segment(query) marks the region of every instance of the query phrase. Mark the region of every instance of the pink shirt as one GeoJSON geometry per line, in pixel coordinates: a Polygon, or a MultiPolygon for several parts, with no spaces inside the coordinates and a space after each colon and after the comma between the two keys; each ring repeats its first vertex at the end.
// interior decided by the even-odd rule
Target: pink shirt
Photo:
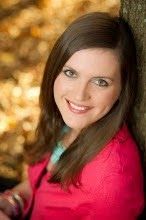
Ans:
{"type": "Polygon", "coordinates": [[[46,181],[52,175],[45,169],[50,157],[33,166],[29,167],[28,172],[30,181],[34,194],[28,206],[29,210],[32,203],[33,205],[32,212],[30,220],[104,220],[136,220],[138,216],[142,212],[144,205],[143,178],[139,154],[137,147],[126,126],[124,126],[116,135],[94,159],[85,166],[82,172],[81,177],[82,186],[79,190],[72,185],[70,187],[70,193],[62,190],[59,184],[51,184],[46,181]]]}

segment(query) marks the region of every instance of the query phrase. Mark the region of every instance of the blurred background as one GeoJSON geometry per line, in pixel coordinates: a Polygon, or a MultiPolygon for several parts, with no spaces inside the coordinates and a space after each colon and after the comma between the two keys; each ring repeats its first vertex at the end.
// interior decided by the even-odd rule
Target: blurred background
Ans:
{"type": "Polygon", "coordinates": [[[34,131],[36,127],[39,114],[38,99],[41,80],[45,63],[51,49],[56,39],[64,30],[71,21],[82,14],[92,11],[106,11],[118,16],[120,8],[120,0],[49,0],[5,0],[0,2],[0,190],[11,187],[23,179],[25,176],[26,165],[23,161],[23,145],[25,140],[30,141],[34,138],[34,131]]]}

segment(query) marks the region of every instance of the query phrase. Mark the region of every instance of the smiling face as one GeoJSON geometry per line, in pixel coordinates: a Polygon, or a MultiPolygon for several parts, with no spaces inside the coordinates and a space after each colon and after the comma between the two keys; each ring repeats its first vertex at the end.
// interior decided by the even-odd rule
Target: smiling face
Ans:
{"type": "Polygon", "coordinates": [[[93,48],[95,49],[87,49],[81,50],[73,54],[69,60],[65,64],[62,70],[57,77],[54,83],[54,98],[57,106],[59,110],[66,125],[67,125],[75,131],[79,132],[84,128],[97,121],[107,114],[117,100],[120,94],[121,90],[121,84],[120,65],[118,57],[116,51],[109,49],[93,48]]]}

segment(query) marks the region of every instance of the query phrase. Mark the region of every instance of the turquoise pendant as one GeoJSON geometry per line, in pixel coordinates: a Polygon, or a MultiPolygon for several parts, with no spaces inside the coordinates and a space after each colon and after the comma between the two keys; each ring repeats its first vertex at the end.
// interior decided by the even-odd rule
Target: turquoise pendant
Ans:
{"type": "Polygon", "coordinates": [[[66,149],[62,146],[61,142],[58,142],[52,154],[50,159],[53,164],[55,164],[59,159],[62,154],[65,150],[66,149]]]}

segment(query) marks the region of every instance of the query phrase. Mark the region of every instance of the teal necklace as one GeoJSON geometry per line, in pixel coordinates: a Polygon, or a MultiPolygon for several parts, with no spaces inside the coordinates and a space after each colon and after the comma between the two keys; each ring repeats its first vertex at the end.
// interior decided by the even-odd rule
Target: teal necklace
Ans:
{"type": "Polygon", "coordinates": [[[50,159],[53,164],[55,164],[59,159],[62,154],[65,150],[65,149],[61,143],[62,142],[57,142],[57,144],[52,154],[50,159]]]}
{"type": "MultiPolygon", "coordinates": [[[[59,159],[62,154],[66,149],[65,148],[60,141],[58,142],[57,143],[53,152],[50,159],[53,164],[55,164],[59,159]]],[[[69,131],[69,127],[66,125],[65,124],[62,130],[62,133],[67,133],[69,131]]]]}

